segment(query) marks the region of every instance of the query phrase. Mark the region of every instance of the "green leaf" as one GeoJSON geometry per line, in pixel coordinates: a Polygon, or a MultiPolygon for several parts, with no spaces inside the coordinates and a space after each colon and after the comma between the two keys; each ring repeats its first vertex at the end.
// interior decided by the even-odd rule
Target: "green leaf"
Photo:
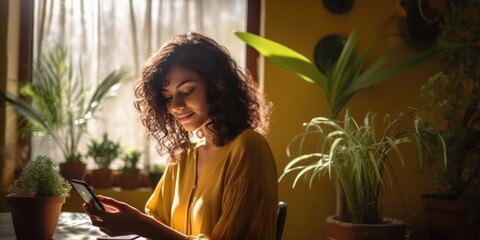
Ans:
{"type": "Polygon", "coordinates": [[[327,85],[325,77],[309,59],[301,54],[281,44],[251,33],[243,32],[235,32],[235,35],[255,49],[264,56],[279,66],[299,76],[308,82],[319,85],[322,89],[326,89],[327,85]]]}

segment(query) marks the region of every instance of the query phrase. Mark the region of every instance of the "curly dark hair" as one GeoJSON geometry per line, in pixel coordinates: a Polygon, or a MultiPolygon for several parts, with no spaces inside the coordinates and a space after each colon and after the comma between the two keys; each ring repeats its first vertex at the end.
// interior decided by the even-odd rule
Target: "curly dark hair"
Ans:
{"type": "Polygon", "coordinates": [[[271,104],[266,101],[254,80],[248,72],[244,73],[230,55],[228,50],[210,38],[195,32],[188,32],[177,36],[170,40],[157,52],[147,60],[142,70],[142,74],[135,89],[136,99],[134,104],[140,115],[140,119],[151,137],[158,141],[158,150],[166,148],[170,154],[170,163],[177,163],[184,155],[189,144],[189,134],[177,120],[167,111],[166,100],[160,91],[169,84],[165,77],[173,65],[194,71],[207,83],[207,100],[209,107],[209,116],[212,121],[205,127],[213,136],[214,145],[223,146],[248,128],[254,129],[263,134],[268,131],[269,117],[271,104]]]}

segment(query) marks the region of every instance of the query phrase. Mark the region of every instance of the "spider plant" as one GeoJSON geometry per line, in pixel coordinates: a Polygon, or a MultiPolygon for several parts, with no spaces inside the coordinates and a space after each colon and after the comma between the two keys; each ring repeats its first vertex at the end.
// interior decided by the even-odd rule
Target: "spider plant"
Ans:
{"type": "Polygon", "coordinates": [[[399,145],[412,142],[416,143],[419,157],[422,163],[424,154],[428,153],[428,146],[425,141],[433,136],[443,141],[440,135],[431,129],[420,127],[420,120],[412,109],[393,117],[387,114],[384,118],[384,131],[380,132],[375,120],[376,114],[368,112],[362,122],[357,122],[347,109],[343,122],[323,117],[314,118],[306,124],[303,132],[292,139],[288,146],[287,151],[288,156],[292,155],[291,149],[295,147],[300,152],[287,165],[280,179],[293,172],[298,172],[293,183],[293,188],[302,178],[311,185],[315,179],[328,173],[328,177],[336,176],[345,197],[347,222],[366,224],[378,224],[383,222],[379,205],[379,198],[384,186],[384,178],[390,183],[386,186],[394,187],[395,181],[392,167],[389,162],[395,155],[402,165],[406,163],[399,145]],[[304,152],[305,148],[313,137],[316,147],[314,152],[304,152]],[[407,124],[411,119],[412,125],[407,124]]]}
{"type": "Polygon", "coordinates": [[[42,55],[38,61],[33,64],[32,76],[33,81],[20,86],[19,96],[9,93],[0,92],[0,100],[12,106],[29,123],[27,131],[39,133],[51,138],[61,151],[67,162],[82,162],[78,148],[79,143],[86,130],[87,122],[94,117],[101,104],[110,96],[110,92],[126,77],[126,73],[122,71],[112,71],[96,86],[87,85],[84,80],[81,65],[75,70],[66,49],[60,45],[42,55]]]}
{"type": "Polygon", "coordinates": [[[234,32],[238,37],[256,50],[261,54],[279,66],[297,75],[307,82],[315,84],[322,88],[326,96],[332,119],[336,119],[338,115],[344,108],[353,95],[360,90],[370,87],[378,83],[390,78],[434,57],[441,50],[433,48],[412,56],[405,56],[405,45],[399,45],[393,48],[382,55],[367,67],[366,62],[373,52],[385,37],[379,39],[358,55],[354,51],[359,35],[357,31],[352,31],[346,41],[343,49],[337,61],[324,74],[305,56],[281,44],[254,34],[245,32],[234,32]]]}
{"type": "MultiPolygon", "coordinates": [[[[370,58],[374,51],[387,36],[380,38],[359,54],[355,54],[355,49],[359,36],[358,31],[352,31],[347,38],[343,48],[337,61],[333,64],[323,73],[308,58],[292,49],[279,43],[248,32],[234,32],[238,37],[256,50],[265,57],[281,67],[297,75],[302,79],[318,86],[324,91],[331,115],[330,120],[336,120],[339,114],[345,107],[351,98],[359,91],[391,78],[416,66],[435,57],[442,50],[438,48],[433,48],[411,55],[405,55],[406,50],[405,45],[401,44],[382,54],[369,65],[365,62],[370,58]]],[[[341,220],[347,219],[345,205],[345,196],[342,196],[342,191],[338,191],[337,200],[338,210],[337,214],[341,220]]]]}

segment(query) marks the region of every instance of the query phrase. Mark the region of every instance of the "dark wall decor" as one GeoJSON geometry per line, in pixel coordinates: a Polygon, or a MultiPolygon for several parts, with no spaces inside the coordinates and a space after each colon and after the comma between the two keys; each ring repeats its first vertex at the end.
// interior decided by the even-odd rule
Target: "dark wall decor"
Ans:
{"type": "Polygon", "coordinates": [[[320,71],[325,74],[327,69],[335,63],[338,59],[340,55],[345,44],[345,40],[343,37],[336,35],[328,35],[320,40],[316,45],[314,51],[314,60],[315,64],[320,71]]]}
{"type": "Polygon", "coordinates": [[[354,0],[322,0],[325,7],[328,11],[334,14],[344,14],[350,11],[353,6],[354,0]]]}

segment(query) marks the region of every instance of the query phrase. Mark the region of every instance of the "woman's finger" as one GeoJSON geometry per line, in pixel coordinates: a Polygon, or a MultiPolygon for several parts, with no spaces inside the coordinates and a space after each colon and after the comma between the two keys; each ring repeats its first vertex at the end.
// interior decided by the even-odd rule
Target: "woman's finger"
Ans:
{"type": "Polygon", "coordinates": [[[114,208],[122,210],[127,208],[128,206],[129,205],[125,203],[112,198],[101,195],[98,195],[98,199],[105,205],[109,205],[113,207],[114,208]]]}
{"type": "Polygon", "coordinates": [[[82,206],[84,210],[87,214],[96,216],[100,217],[104,217],[105,213],[105,212],[98,210],[94,207],[92,203],[83,203],[82,206]]]}

